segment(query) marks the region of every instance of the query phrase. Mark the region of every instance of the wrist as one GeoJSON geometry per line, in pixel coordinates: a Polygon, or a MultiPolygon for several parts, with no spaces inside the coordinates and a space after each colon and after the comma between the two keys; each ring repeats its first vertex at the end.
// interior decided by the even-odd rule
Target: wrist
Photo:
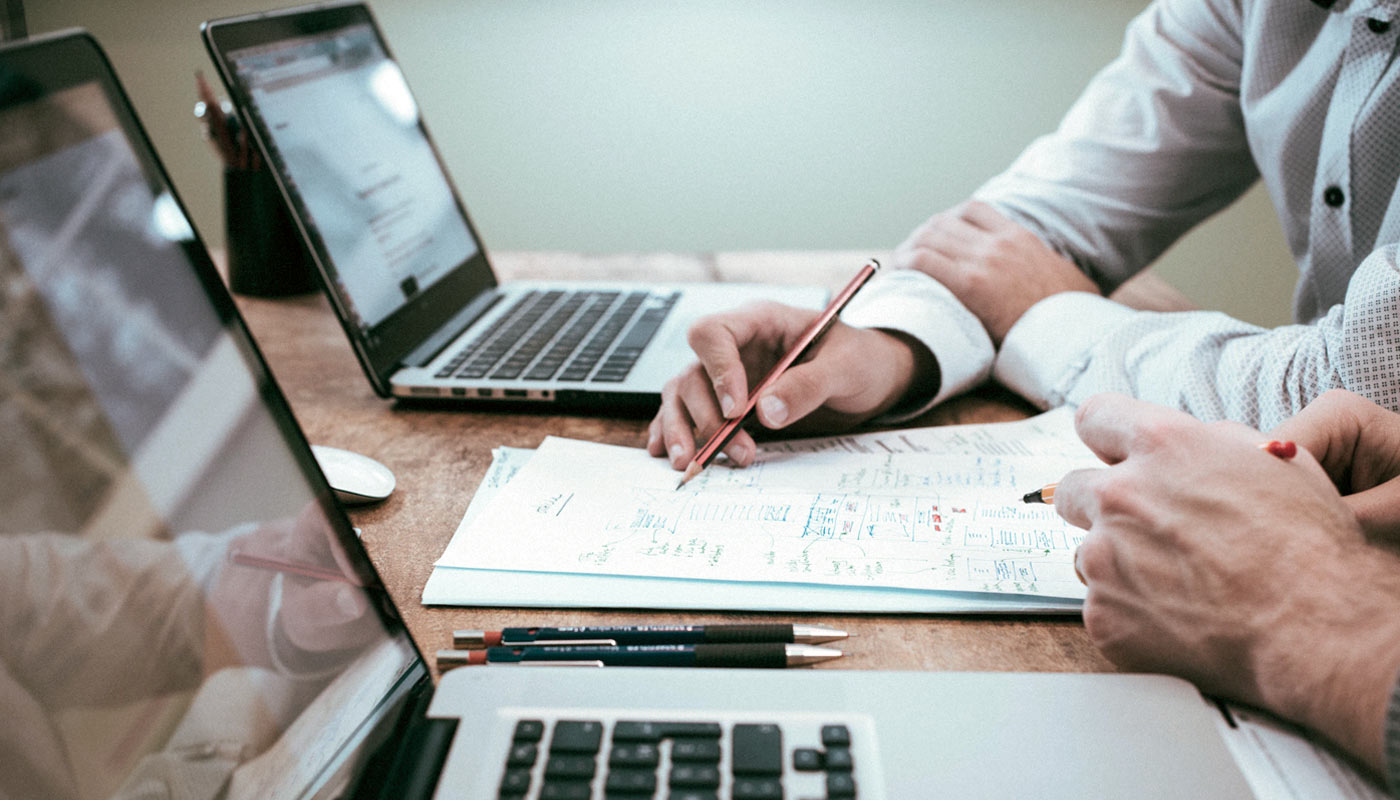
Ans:
{"type": "Polygon", "coordinates": [[[886,329],[871,329],[883,346],[886,357],[873,362],[890,365],[886,374],[892,378],[883,393],[884,397],[871,416],[876,416],[892,412],[910,404],[922,404],[923,398],[936,396],[940,387],[941,375],[937,359],[924,344],[914,337],[901,331],[886,329]],[[917,398],[915,403],[908,402],[912,394],[917,398]]]}

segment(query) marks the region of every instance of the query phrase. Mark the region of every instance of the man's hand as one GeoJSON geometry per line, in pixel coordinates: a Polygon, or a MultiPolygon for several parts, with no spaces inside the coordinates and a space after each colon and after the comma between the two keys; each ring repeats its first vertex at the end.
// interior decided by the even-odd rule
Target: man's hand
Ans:
{"type": "Polygon", "coordinates": [[[893,260],[894,267],[917,269],[933,277],[949,289],[983,324],[997,347],[1015,322],[1036,302],[1053,294],[1071,291],[1100,292],[1097,286],[1076,266],[1045,246],[1033,233],[1006,218],[985,203],[970,201],[934,216],[918,228],[896,249],[893,260]]]}
{"type": "Polygon", "coordinates": [[[1400,415],[1390,412],[1361,396],[1342,390],[1334,390],[1326,393],[1310,404],[1299,414],[1279,425],[1271,434],[1274,438],[1292,440],[1312,453],[1325,469],[1366,532],[1373,541],[1393,547],[1400,546],[1400,415]]]}
{"type": "Polygon", "coordinates": [[[1382,721],[1400,657],[1400,558],[1367,544],[1358,522],[1324,470],[1305,449],[1288,462],[1259,450],[1262,435],[1234,423],[1206,425],[1184,414],[1117,395],[1098,395],[1084,404],[1077,415],[1078,434],[1111,468],[1071,472],[1058,485],[1054,507],[1068,522],[1090,530],[1075,560],[1088,588],[1083,613],[1087,633],[1110,660],[1128,669],[1167,672],[1189,678],[1207,692],[1264,707],[1322,732],[1378,770],[1382,762],[1382,721]]]}
{"type": "MultiPolygon", "coordinates": [[[[699,359],[664,386],[659,412],[649,426],[647,449],[653,456],[667,456],[674,468],[683,469],[693,457],[697,441],[707,440],[727,419],[742,414],[753,386],[781,359],[819,313],[769,302],[699,319],[689,331],[689,342],[699,359]]],[[[757,421],[771,429],[784,428],[803,419],[810,428],[854,425],[892,407],[918,377],[925,380],[934,370],[932,357],[923,346],[891,333],[848,326],[838,321],[817,341],[804,360],[789,368],[757,402],[757,421]]],[[[747,466],[755,456],[755,443],[748,433],[740,429],[723,450],[736,464],[747,466]]]]}

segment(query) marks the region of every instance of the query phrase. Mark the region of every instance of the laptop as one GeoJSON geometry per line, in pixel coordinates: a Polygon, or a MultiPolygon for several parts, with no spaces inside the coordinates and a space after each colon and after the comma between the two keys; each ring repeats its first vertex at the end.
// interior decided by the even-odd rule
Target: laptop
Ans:
{"type": "Polygon", "coordinates": [[[9,719],[0,734],[0,797],[118,797],[670,798],[676,800],[763,798],[1068,797],[1243,797],[1249,791],[1221,736],[1221,715],[1186,682],[1159,676],[475,666],[449,671],[435,689],[429,670],[332,492],[99,47],[87,34],[72,31],[0,48],[0,453],[0,701],[9,719]]]}
{"type": "Polygon", "coordinates": [[[204,41],[229,91],[277,179],[322,278],[325,289],[371,383],[381,396],[498,401],[545,401],[593,410],[654,406],[664,383],[693,359],[685,335],[695,318],[761,299],[820,309],[828,293],[817,287],[740,284],[529,281],[498,283],[485,249],[435,149],[406,81],[366,4],[348,3],[286,10],[209,22],[203,26],[204,41]]]}

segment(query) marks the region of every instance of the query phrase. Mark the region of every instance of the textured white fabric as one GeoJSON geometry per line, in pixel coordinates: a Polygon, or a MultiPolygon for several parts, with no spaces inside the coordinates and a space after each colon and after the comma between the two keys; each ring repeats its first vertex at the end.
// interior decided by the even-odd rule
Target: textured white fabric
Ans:
{"type": "MultiPolygon", "coordinates": [[[[1400,389],[1396,385],[1397,300],[1394,251],[1376,252],[1400,240],[1400,62],[1400,0],[1339,0],[1329,9],[1308,0],[1158,0],[1130,25],[1121,56],[1096,76],[1055,133],[1035,141],[1009,169],[975,193],[1082,267],[1107,292],[1145,267],[1195,223],[1227,205],[1262,175],[1301,273],[1294,300],[1295,325],[1270,332],[1212,313],[1087,316],[1082,302],[1050,298],[1008,333],[994,373],[1043,406],[1074,401],[1099,390],[1120,389],[1183,408],[1206,419],[1228,417],[1266,428],[1330,387],[1350,388],[1392,409],[1400,409],[1400,389]],[[1055,363],[1025,369],[1043,358],[1055,363]],[[1365,260],[1369,276],[1357,274],[1365,260]]],[[[939,359],[965,363],[971,358],[948,343],[922,338],[939,359]]],[[[1250,269],[1249,264],[1221,263],[1219,269],[1250,269]]]]}
{"type": "Polygon", "coordinates": [[[1341,386],[1393,405],[1400,392],[1400,247],[1388,246],[1368,258],[1354,275],[1346,299],[1313,324],[1286,326],[1267,331],[1216,312],[1155,313],[1134,311],[1097,295],[1076,292],[1053,296],[1033,306],[1008,335],[994,367],[997,379],[1043,408],[1079,403],[1097,391],[1116,391],[1186,410],[1203,419],[1235,419],[1266,430],[1289,418],[1324,390],[1341,386]]]}

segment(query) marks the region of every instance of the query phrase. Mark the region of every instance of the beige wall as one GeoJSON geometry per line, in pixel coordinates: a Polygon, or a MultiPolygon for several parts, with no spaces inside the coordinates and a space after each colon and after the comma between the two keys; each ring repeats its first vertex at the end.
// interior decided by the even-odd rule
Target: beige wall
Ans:
{"type": "MultiPolygon", "coordinates": [[[[890,247],[930,213],[958,201],[1011,159],[1032,137],[1051,128],[1091,74],[1116,53],[1126,21],[1145,6],[1143,0],[1078,0],[1071,2],[908,0],[817,2],[558,0],[527,2],[474,2],[467,0],[381,0],[374,7],[483,237],[492,249],[615,251],[890,247]]],[[[222,240],[218,166],[191,118],[194,70],[212,72],[197,35],[200,20],[281,5],[274,0],[27,0],[31,32],[84,25],[107,47],[201,232],[214,244],[222,240]]],[[[1235,207],[1195,232],[1166,256],[1158,269],[1196,301],[1265,325],[1286,322],[1294,271],[1266,198],[1256,189],[1235,207]]]]}

